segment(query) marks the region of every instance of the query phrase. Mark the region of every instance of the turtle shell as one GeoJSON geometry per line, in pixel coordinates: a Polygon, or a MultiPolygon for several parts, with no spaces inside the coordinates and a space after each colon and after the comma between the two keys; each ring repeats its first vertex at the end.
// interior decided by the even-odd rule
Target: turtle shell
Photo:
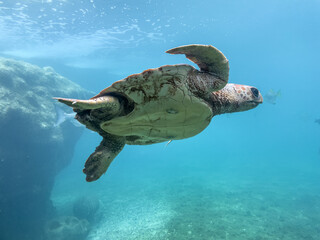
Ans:
{"type": "Polygon", "coordinates": [[[92,99],[113,93],[120,94],[129,100],[134,106],[132,111],[126,115],[114,118],[110,120],[101,122],[100,127],[105,131],[112,134],[126,137],[127,144],[131,144],[140,145],[156,143],[165,141],[182,139],[191,137],[199,133],[207,127],[210,122],[213,115],[212,110],[205,100],[193,94],[190,90],[188,78],[192,75],[196,74],[197,70],[189,65],[169,65],[158,68],[147,70],[139,74],[131,75],[124,79],[114,83],[109,87],[103,90],[92,99]]]}

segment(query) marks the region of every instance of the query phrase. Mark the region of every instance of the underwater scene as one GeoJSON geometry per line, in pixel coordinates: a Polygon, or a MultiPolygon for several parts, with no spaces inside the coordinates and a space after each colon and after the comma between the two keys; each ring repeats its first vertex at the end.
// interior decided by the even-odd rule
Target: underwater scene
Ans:
{"type": "Polygon", "coordinates": [[[240,0],[236,1],[226,0],[161,0],[0,0],[0,240],[320,240],[320,69],[319,65],[320,45],[320,0],[240,0]]]}

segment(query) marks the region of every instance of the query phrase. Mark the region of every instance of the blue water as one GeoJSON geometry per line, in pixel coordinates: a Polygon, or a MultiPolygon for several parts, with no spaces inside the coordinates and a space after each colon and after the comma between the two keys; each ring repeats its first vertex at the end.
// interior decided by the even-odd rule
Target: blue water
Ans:
{"type": "MultiPolygon", "coordinates": [[[[213,118],[211,124],[200,134],[189,139],[146,146],[126,146],[113,162],[105,175],[93,183],[86,182],[82,170],[85,161],[102,139],[97,134],[86,129],[78,140],[71,163],[56,176],[50,198],[56,213],[47,217],[46,221],[58,216],[73,216],[72,205],[78,197],[87,196],[99,201],[101,206],[84,239],[91,240],[156,239],[273,240],[320,240],[320,125],[314,122],[320,118],[319,104],[320,100],[319,64],[320,44],[320,2],[316,0],[305,1],[301,0],[249,0],[227,1],[210,0],[158,1],[48,0],[0,1],[0,56],[21,60],[43,67],[50,66],[57,72],[95,94],[112,83],[134,73],[168,64],[186,63],[193,64],[183,56],[164,54],[167,49],[187,44],[210,44],[222,51],[230,61],[230,73],[229,82],[256,86],[264,96],[270,89],[281,90],[281,95],[276,100],[276,104],[271,104],[266,101],[255,109],[245,112],[221,115],[213,118]]],[[[52,239],[36,235],[34,239],[52,239]]]]}

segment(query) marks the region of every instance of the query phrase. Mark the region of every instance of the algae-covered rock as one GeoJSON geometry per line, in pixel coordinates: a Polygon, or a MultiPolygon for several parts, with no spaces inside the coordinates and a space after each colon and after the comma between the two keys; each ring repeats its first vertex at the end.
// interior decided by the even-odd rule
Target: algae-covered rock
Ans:
{"type": "MultiPolygon", "coordinates": [[[[43,131],[50,131],[49,140],[52,141],[63,141],[63,136],[60,128],[55,127],[56,118],[55,103],[52,97],[61,96],[68,94],[75,97],[85,97],[87,92],[78,85],[56,73],[51,67],[46,67],[42,68],[20,61],[16,61],[9,59],[0,58],[0,120],[4,121],[13,114],[17,113],[31,120],[34,127],[33,132],[34,135],[43,131]]],[[[20,124],[22,127],[23,123],[20,124]]],[[[32,140],[37,140],[36,138],[32,140]]]]}
{"type": "Polygon", "coordinates": [[[43,221],[47,216],[51,206],[50,199],[50,194],[56,174],[71,161],[75,144],[83,130],[73,125],[68,121],[57,126],[57,113],[55,109],[55,102],[51,97],[60,96],[72,96],[78,98],[84,98],[91,94],[78,85],[56,73],[52,68],[48,67],[43,68],[20,61],[0,58],[0,188],[0,225],[1,239],[40,239],[43,221]]]}

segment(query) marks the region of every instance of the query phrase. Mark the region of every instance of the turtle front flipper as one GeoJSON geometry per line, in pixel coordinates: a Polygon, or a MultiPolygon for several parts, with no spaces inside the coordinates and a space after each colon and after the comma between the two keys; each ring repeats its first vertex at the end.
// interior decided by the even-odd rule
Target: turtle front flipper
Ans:
{"type": "Polygon", "coordinates": [[[100,176],[106,172],[113,159],[120,153],[123,148],[125,144],[125,138],[112,135],[107,133],[103,135],[103,139],[100,144],[96,149],[95,152],[90,155],[85,164],[83,171],[86,175],[86,181],[90,182],[95,181],[100,178],[100,176]]]}
{"type": "Polygon", "coordinates": [[[171,49],[165,52],[172,54],[185,54],[188,59],[197,64],[202,72],[206,72],[212,74],[223,80],[227,85],[229,73],[229,64],[227,58],[223,54],[223,53],[214,47],[210,45],[204,45],[194,44],[192,45],[187,45],[171,49]]]}
{"type": "Polygon", "coordinates": [[[106,107],[112,109],[117,112],[121,110],[121,104],[118,98],[114,96],[110,96],[106,95],[106,96],[95,97],[88,100],[71,99],[63,98],[56,98],[58,97],[52,98],[57,100],[59,100],[58,101],[67,105],[73,108],[74,109],[86,110],[87,109],[96,109],[106,107]]]}

